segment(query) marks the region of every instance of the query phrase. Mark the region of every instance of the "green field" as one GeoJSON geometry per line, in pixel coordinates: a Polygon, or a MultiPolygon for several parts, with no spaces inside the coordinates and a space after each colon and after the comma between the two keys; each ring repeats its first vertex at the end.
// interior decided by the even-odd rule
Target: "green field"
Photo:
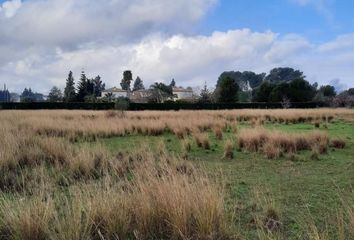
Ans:
{"type": "MultiPolygon", "coordinates": [[[[257,153],[251,153],[240,151],[235,145],[234,160],[222,160],[224,140],[217,140],[213,132],[209,132],[209,137],[211,141],[210,151],[198,148],[191,137],[192,147],[187,160],[206,169],[214,177],[222,177],[225,181],[226,200],[228,211],[234,223],[235,231],[240,233],[248,239],[261,238],[268,231],[260,230],[255,223],[255,218],[261,218],[270,209],[274,209],[279,219],[279,224],[274,231],[270,231],[268,237],[276,237],[282,239],[304,239],[307,225],[314,225],[323,232],[328,232],[331,237],[331,231],[336,231],[337,223],[335,217],[344,202],[351,198],[351,190],[354,185],[354,124],[338,120],[329,124],[325,128],[323,124],[318,130],[327,132],[330,137],[340,137],[346,139],[346,147],[342,149],[329,148],[328,154],[320,155],[318,159],[312,159],[308,150],[294,156],[284,156],[279,159],[268,159],[257,153]]],[[[115,153],[132,151],[146,144],[156,151],[164,145],[171,154],[181,155],[181,142],[174,134],[166,133],[161,136],[151,136],[133,135],[103,139],[98,141],[115,153]]],[[[276,129],[295,133],[313,131],[315,128],[313,124],[278,124],[266,123],[265,128],[276,129]]],[[[229,130],[223,134],[223,139],[237,139],[237,134],[229,130]]],[[[239,125],[239,129],[252,127],[245,123],[239,125]]]]}

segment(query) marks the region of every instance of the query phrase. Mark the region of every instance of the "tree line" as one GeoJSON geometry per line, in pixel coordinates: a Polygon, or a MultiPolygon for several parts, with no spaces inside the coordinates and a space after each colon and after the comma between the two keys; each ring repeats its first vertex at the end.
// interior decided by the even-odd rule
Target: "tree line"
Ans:
{"type": "MultiPolygon", "coordinates": [[[[250,71],[227,71],[222,73],[217,80],[215,88],[211,89],[205,84],[198,95],[195,95],[193,101],[201,103],[225,103],[248,102],[262,102],[269,103],[282,102],[286,108],[291,102],[308,102],[312,101],[329,103],[338,106],[343,106],[354,105],[354,88],[349,89],[340,93],[337,93],[334,86],[328,85],[320,86],[316,83],[311,84],[306,78],[302,71],[287,67],[275,68],[268,73],[257,73],[250,71]]],[[[66,80],[66,84],[63,93],[58,87],[54,87],[50,90],[47,101],[54,102],[109,102],[114,100],[108,93],[100,98],[106,86],[99,75],[89,79],[83,71],[77,84],[75,82],[72,71],[70,71],[66,80]]],[[[154,83],[147,89],[149,92],[149,102],[155,102],[160,103],[173,99],[173,89],[176,85],[176,81],[173,78],[170,84],[166,84],[159,82],[154,83]]],[[[122,89],[128,91],[135,91],[146,90],[142,80],[138,75],[134,81],[132,71],[126,70],[120,83],[122,89]]],[[[21,95],[21,101],[25,102],[36,101],[43,101],[43,95],[26,88],[21,95]]]]}
{"type": "Polygon", "coordinates": [[[223,72],[219,77],[214,91],[209,90],[206,83],[201,92],[199,101],[207,103],[223,103],[246,102],[258,102],[273,103],[280,102],[284,103],[284,107],[288,106],[291,102],[311,102],[309,101],[323,102],[337,106],[354,106],[354,88],[342,92],[337,94],[334,86],[328,85],[319,86],[318,83],[311,83],[306,80],[306,76],[299,70],[287,67],[283,68],[273,68],[268,74],[264,73],[259,74],[249,71],[242,72],[238,71],[223,72]]]}

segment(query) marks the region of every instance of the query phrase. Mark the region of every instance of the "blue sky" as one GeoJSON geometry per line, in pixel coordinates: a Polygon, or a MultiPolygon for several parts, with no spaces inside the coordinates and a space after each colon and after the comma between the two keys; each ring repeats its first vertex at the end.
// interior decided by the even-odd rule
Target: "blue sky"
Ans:
{"type": "Polygon", "coordinates": [[[140,76],[147,87],[156,81],[169,82],[172,78],[176,79],[178,85],[197,87],[207,82],[210,87],[214,86],[219,75],[225,70],[267,72],[275,67],[291,67],[302,70],[310,82],[317,82],[321,85],[333,83],[339,91],[354,86],[354,1],[350,0],[149,0],[104,0],[100,1],[84,0],[0,0],[0,84],[6,83],[10,90],[20,92],[26,87],[32,87],[35,91],[48,92],[52,86],[64,87],[66,75],[71,69],[77,79],[83,69],[91,78],[99,74],[108,87],[118,86],[123,71],[129,69],[133,71],[134,76],[140,76]]]}
{"type": "Polygon", "coordinates": [[[299,34],[315,42],[324,42],[335,38],[339,35],[354,32],[354,1],[350,0],[313,1],[279,0],[222,0],[216,6],[208,15],[202,23],[202,32],[207,33],[215,31],[226,31],[230,29],[249,28],[253,30],[262,32],[269,30],[282,34],[295,33],[299,34]]]}

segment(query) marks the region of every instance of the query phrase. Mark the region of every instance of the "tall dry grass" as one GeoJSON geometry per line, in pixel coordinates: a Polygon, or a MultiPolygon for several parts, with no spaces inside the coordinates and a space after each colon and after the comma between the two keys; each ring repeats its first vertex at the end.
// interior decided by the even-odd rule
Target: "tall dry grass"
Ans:
{"type": "Polygon", "coordinates": [[[181,138],[191,134],[195,129],[202,132],[215,128],[217,137],[220,138],[220,130],[224,131],[226,127],[234,128],[236,122],[249,122],[255,125],[261,125],[266,122],[293,123],[301,123],[306,122],[311,123],[317,121],[325,124],[335,119],[345,119],[349,121],[354,121],[354,110],[350,109],[307,109],[255,110],[243,109],[241,110],[209,111],[168,111],[162,112],[156,111],[134,112],[125,112],[124,115],[110,111],[106,112],[102,111],[40,111],[2,111],[0,118],[1,122],[7,121],[10,122],[16,119],[16,122],[20,128],[28,130],[35,134],[43,136],[64,137],[74,141],[81,139],[90,140],[94,140],[101,137],[124,136],[128,134],[159,135],[167,131],[172,133],[181,138]]]}
{"type": "Polygon", "coordinates": [[[0,128],[0,137],[5,140],[0,149],[1,190],[0,195],[0,239],[7,239],[153,239],[227,239],[232,237],[228,231],[230,223],[225,215],[224,206],[224,196],[221,185],[211,180],[201,169],[197,169],[187,162],[171,156],[162,150],[156,154],[146,148],[130,154],[113,154],[103,147],[96,144],[71,144],[65,136],[37,135],[34,129],[22,124],[20,120],[1,116],[4,120],[0,128]]]}
{"type": "Polygon", "coordinates": [[[239,148],[252,152],[260,152],[264,154],[269,158],[276,158],[280,156],[285,153],[295,153],[302,150],[309,150],[316,149],[321,154],[326,153],[329,143],[329,138],[327,134],[323,132],[317,131],[305,134],[295,134],[287,133],[280,131],[273,130],[269,130],[262,128],[256,128],[252,129],[242,129],[239,134],[238,144],[239,148]]]}

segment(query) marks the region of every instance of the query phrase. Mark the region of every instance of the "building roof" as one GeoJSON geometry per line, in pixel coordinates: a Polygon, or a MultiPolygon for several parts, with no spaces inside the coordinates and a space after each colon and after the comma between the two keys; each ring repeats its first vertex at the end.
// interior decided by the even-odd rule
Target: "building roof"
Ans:
{"type": "Polygon", "coordinates": [[[112,87],[114,88],[107,89],[101,92],[109,92],[107,93],[112,92],[128,92],[126,90],[120,89],[116,87],[112,87]]]}

